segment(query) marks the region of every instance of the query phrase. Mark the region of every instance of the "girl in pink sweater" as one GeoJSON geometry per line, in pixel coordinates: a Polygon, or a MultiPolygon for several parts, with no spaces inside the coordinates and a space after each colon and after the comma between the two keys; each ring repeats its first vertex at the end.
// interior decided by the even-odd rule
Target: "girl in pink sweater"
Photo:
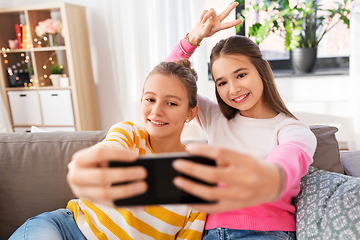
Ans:
{"type": "MultiPolygon", "coordinates": [[[[218,42],[211,52],[210,65],[213,79],[215,83],[217,103],[198,95],[199,114],[196,119],[207,134],[209,145],[188,146],[189,153],[214,158],[217,162],[217,167],[205,167],[182,160],[175,162],[174,167],[180,172],[211,183],[218,183],[218,187],[211,187],[192,182],[180,177],[174,181],[177,186],[187,192],[218,203],[209,205],[193,205],[199,210],[209,213],[205,227],[204,239],[295,239],[295,208],[292,204],[292,198],[298,194],[300,187],[300,179],[307,171],[316,148],[316,138],[307,126],[298,120],[287,108],[278,93],[272,71],[268,63],[263,57],[259,48],[251,39],[241,36],[233,36],[218,42]]],[[[189,58],[203,38],[211,36],[218,31],[232,26],[238,22],[220,23],[237,4],[234,3],[218,16],[213,9],[203,12],[200,20],[193,29],[175,48],[166,61],[171,61],[183,58],[189,58]]]]}

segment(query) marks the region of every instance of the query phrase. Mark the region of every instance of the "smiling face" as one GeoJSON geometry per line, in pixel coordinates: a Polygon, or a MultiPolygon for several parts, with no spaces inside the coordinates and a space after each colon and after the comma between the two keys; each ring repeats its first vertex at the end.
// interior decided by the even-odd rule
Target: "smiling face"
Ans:
{"type": "Polygon", "coordinates": [[[249,58],[243,55],[223,55],[213,62],[212,71],[218,93],[222,100],[228,105],[239,110],[242,116],[256,118],[269,118],[274,116],[274,112],[269,109],[263,102],[263,92],[264,86],[260,75],[254,65],[250,62],[249,58]]]}
{"type": "Polygon", "coordinates": [[[185,88],[177,78],[171,76],[155,73],[157,74],[152,74],[148,77],[144,86],[143,95],[141,101],[141,113],[144,125],[151,137],[160,138],[164,138],[180,140],[181,133],[185,122],[187,119],[191,120],[196,116],[197,105],[194,109],[189,109],[189,101],[187,92],[185,88]]]}

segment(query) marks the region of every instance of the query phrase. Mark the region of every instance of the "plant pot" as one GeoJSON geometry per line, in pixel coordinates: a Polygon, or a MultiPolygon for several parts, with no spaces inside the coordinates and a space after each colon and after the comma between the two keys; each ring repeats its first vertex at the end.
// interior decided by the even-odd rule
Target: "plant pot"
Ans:
{"type": "Polygon", "coordinates": [[[52,84],[54,87],[59,87],[60,85],[60,79],[62,76],[62,74],[51,74],[50,77],[52,84]]]}
{"type": "Polygon", "coordinates": [[[69,87],[69,78],[67,77],[62,77],[59,79],[60,83],[60,87],[69,87]]]}
{"type": "Polygon", "coordinates": [[[297,48],[290,51],[290,58],[294,72],[297,74],[301,74],[308,73],[312,72],[315,66],[316,61],[317,57],[317,48],[297,48]]]}

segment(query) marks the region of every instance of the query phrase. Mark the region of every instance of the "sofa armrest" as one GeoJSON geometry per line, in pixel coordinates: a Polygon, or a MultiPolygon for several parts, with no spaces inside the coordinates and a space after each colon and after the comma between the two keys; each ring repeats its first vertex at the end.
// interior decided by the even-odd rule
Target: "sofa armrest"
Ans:
{"type": "Polygon", "coordinates": [[[340,151],[340,155],[341,161],[343,165],[345,173],[348,175],[359,177],[360,177],[360,151],[340,151]]]}

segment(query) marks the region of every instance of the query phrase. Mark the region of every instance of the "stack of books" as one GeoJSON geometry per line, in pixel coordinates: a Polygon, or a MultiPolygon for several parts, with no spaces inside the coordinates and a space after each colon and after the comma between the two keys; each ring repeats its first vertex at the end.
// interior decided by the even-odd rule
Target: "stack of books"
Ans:
{"type": "Polygon", "coordinates": [[[30,34],[29,26],[27,25],[20,24],[16,24],[15,26],[18,43],[18,48],[21,49],[27,49],[31,47],[30,34]]]}

